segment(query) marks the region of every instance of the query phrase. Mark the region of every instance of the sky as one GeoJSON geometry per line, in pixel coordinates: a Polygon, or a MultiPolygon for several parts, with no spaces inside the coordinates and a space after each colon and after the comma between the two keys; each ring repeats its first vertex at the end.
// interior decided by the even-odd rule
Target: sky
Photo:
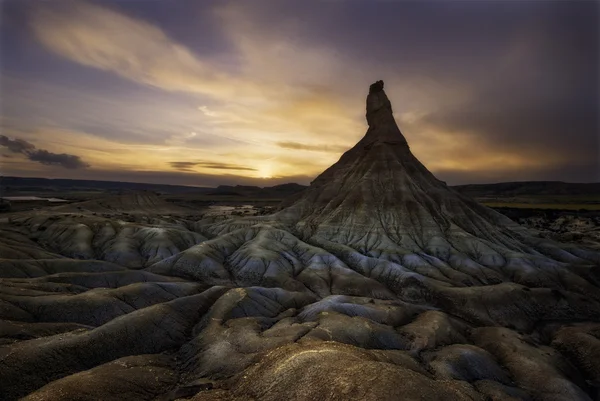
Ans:
{"type": "Polygon", "coordinates": [[[237,185],[267,186],[290,182],[307,184],[357,142],[366,133],[365,100],[370,84],[382,78],[397,122],[416,157],[439,178],[451,184],[536,180],[600,182],[599,101],[599,35],[600,1],[427,0],[411,1],[375,0],[202,0],[2,0],[0,27],[0,175],[126,181],[200,186],[237,185]]]}

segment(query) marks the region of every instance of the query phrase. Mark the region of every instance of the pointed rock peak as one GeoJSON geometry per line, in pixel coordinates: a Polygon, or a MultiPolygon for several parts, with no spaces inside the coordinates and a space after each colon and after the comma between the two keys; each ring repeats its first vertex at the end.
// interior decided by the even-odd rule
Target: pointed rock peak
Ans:
{"type": "Polygon", "coordinates": [[[382,118],[376,118],[379,116],[383,117],[388,116],[393,119],[391,104],[383,89],[384,85],[383,81],[380,80],[370,85],[366,106],[367,110],[366,118],[370,127],[382,118]]]}
{"type": "Polygon", "coordinates": [[[374,93],[383,91],[384,83],[382,80],[380,80],[370,85],[369,95],[374,93]]]}
{"type": "Polygon", "coordinates": [[[395,143],[406,143],[406,140],[399,129],[394,118],[391,103],[388,98],[383,89],[384,85],[384,81],[380,80],[370,85],[369,92],[366,102],[366,117],[369,129],[365,137],[368,141],[376,140],[395,143]]]}

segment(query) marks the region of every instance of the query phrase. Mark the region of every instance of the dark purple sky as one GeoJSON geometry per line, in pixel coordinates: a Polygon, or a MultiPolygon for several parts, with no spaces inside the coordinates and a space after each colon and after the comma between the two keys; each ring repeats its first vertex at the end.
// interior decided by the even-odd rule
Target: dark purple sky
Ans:
{"type": "Polygon", "coordinates": [[[364,101],[370,83],[382,78],[400,127],[417,157],[439,178],[451,184],[530,180],[600,181],[598,111],[599,1],[391,1],[357,0],[260,1],[122,0],[71,1],[3,0],[2,5],[0,82],[2,99],[0,150],[1,174],[8,175],[117,180],[211,186],[221,184],[269,185],[292,181],[308,183],[365,134],[364,101]]]}

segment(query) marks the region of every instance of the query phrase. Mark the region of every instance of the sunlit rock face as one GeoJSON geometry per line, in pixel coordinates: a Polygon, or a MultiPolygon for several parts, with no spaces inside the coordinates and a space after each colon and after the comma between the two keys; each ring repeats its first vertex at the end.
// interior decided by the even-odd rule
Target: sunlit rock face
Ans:
{"type": "Polygon", "coordinates": [[[365,136],[301,193],[285,202],[275,215],[234,219],[191,215],[147,194],[74,204],[29,216],[14,216],[0,226],[0,382],[3,399],[48,400],[438,400],[595,400],[600,380],[600,255],[592,250],[539,238],[505,217],[453,191],[434,177],[413,155],[395,120],[381,80],[370,86],[366,115],[369,128],[365,136]]]}

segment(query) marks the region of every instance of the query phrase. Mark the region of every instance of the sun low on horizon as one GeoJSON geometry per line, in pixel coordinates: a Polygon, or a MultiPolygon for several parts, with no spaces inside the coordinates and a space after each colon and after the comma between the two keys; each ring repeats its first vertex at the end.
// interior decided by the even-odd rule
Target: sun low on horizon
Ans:
{"type": "Polygon", "coordinates": [[[485,2],[460,1],[373,1],[156,1],[134,2],[121,0],[41,1],[2,1],[0,92],[1,98],[0,175],[140,182],[197,186],[307,184],[350,149],[366,132],[365,101],[369,84],[383,78],[395,117],[413,152],[437,177],[451,184],[533,180],[599,181],[598,104],[598,3],[593,1],[485,2]]]}

